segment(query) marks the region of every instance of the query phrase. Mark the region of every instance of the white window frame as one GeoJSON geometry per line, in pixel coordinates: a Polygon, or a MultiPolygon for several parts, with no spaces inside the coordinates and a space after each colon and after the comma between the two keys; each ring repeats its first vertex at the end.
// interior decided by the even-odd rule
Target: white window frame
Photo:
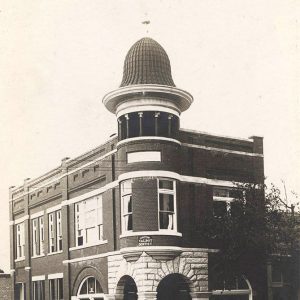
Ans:
{"type": "Polygon", "coordinates": [[[62,294],[64,295],[63,282],[63,277],[59,276],[60,277],[51,277],[51,279],[48,275],[49,285],[49,299],[54,300],[62,300],[65,298],[60,298],[59,296],[60,292],[60,288],[59,284],[60,280],[62,283],[62,287],[61,285],[62,290],[62,294]],[[54,285],[55,295],[52,295],[52,291],[51,287],[53,283],[54,285]]]}
{"type": "MultiPolygon", "coordinates": [[[[46,299],[45,290],[46,292],[45,283],[45,277],[43,276],[40,277],[42,278],[36,278],[32,277],[32,294],[33,300],[44,300],[46,299]],[[43,288],[42,291],[43,296],[42,299],[39,296],[38,292],[41,287],[43,288]]],[[[37,277],[39,277],[38,275],[37,277]]]]}
{"type": "MultiPolygon", "coordinates": [[[[131,215],[131,222],[133,223],[133,207],[132,190],[132,179],[130,179],[128,180],[122,181],[120,185],[121,199],[121,228],[122,234],[127,234],[125,233],[133,232],[133,228],[132,229],[127,229],[128,225],[128,220],[131,215]],[[124,212],[125,207],[124,204],[126,197],[131,197],[131,212],[124,212]]],[[[133,226],[133,224],[132,223],[132,228],[133,226]]]]}
{"type": "Polygon", "coordinates": [[[75,229],[76,243],[76,247],[82,247],[94,245],[100,242],[104,241],[103,228],[103,198],[102,194],[101,194],[94,197],[86,199],[82,201],[75,203],[75,229]],[[87,227],[85,222],[86,214],[91,211],[95,211],[95,223],[91,226],[87,227]],[[87,234],[88,234],[87,230],[91,230],[91,229],[95,228],[97,232],[98,238],[91,242],[87,241],[87,234]],[[96,201],[96,206],[88,209],[88,202],[96,201]],[[82,245],[79,245],[78,240],[82,236],[82,245]],[[79,228],[81,222],[82,224],[83,228],[79,228]],[[81,234],[78,232],[81,231],[81,234]],[[82,218],[81,220],[80,222],[80,218],[82,218]]]}
{"type": "Polygon", "coordinates": [[[95,289],[96,287],[96,280],[99,284],[101,289],[102,289],[102,286],[101,286],[99,281],[94,277],[92,276],[88,276],[82,281],[78,289],[77,298],[77,299],[81,300],[79,299],[93,300],[95,298],[101,298],[106,299],[106,297],[104,293],[96,293],[80,294],[83,284],[88,281],[89,278],[93,278],[95,281],[95,289]]]}
{"type": "Polygon", "coordinates": [[[44,223],[43,216],[41,216],[33,219],[32,220],[32,257],[36,257],[44,255],[44,223]]]}
{"type": "Polygon", "coordinates": [[[16,225],[16,231],[17,231],[16,235],[17,239],[16,244],[17,251],[16,252],[16,258],[19,259],[25,259],[25,223],[23,222],[16,225]]]}
{"type": "Polygon", "coordinates": [[[177,232],[177,217],[178,219],[177,212],[177,204],[176,189],[177,185],[176,184],[176,180],[170,178],[166,178],[162,177],[163,178],[157,178],[157,194],[158,214],[158,227],[159,231],[164,232],[168,232],[172,233],[177,232]],[[173,229],[166,229],[160,228],[160,196],[158,195],[163,194],[173,195],[173,202],[174,210],[172,219],[173,225],[173,229]],[[162,181],[169,181],[173,183],[173,188],[172,190],[168,189],[164,189],[159,187],[159,182],[162,181]]]}
{"type": "Polygon", "coordinates": [[[62,241],[62,215],[61,210],[55,210],[55,211],[48,213],[48,229],[49,237],[48,235],[49,247],[49,254],[61,253],[62,251],[62,243],[60,247],[60,245],[59,241],[62,241]]]}
{"type": "Polygon", "coordinates": [[[57,210],[59,211],[56,211],[56,239],[57,245],[56,250],[58,251],[62,251],[62,225],[61,210],[57,210]]]}

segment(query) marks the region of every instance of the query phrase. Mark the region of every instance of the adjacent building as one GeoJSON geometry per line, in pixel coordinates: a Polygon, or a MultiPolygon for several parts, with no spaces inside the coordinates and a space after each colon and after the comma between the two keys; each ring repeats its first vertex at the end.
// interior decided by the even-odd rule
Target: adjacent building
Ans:
{"type": "Polygon", "coordinates": [[[230,207],[237,183],[253,182],[264,183],[263,139],[255,136],[247,139],[222,136],[180,128],[180,115],[191,106],[193,99],[191,94],[175,86],[172,77],[169,59],[164,49],[152,38],[142,38],[131,47],[125,59],[123,77],[120,87],[104,96],[103,103],[110,113],[115,114],[119,132],[101,145],[73,159],[64,158],[58,167],[35,179],[27,179],[22,186],[10,188],[10,208],[11,264],[15,299],[40,300],[49,299],[208,299],[211,295],[208,279],[209,253],[216,251],[202,238],[199,229],[206,213],[218,214],[230,207]]]}

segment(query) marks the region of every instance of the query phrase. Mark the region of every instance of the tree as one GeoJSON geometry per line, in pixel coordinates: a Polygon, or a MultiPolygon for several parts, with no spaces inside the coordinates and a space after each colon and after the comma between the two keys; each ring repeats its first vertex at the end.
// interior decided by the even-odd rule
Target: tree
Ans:
{"type": "Polygon", "coordinates": [[[213,285],[223,289],[233,289],[237,287],[237,279],[244,275],[252,282],[256,282],[256,290],[264,290],[266,287],[266,263],[269,257],[274,254],[284,256],[293,253],[297,247],[297,243],[300,239],[299,232],[295,215],[296,207],[287,205],[280,192],[273,184],[269,189],[264,185],[250,184],[236,185],[234,199],[222,213],[213,210],[207,215],[201,227],[202,234],[207,239],[209,246],[220,250],[219,252],[210,259],[210,273],[214,275],[210,280],[213,285]]]}

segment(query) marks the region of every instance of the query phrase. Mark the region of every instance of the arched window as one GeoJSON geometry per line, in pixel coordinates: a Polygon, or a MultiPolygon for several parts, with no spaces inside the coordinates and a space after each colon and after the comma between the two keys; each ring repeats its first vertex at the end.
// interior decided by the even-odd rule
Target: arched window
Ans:
{"type": "Polygon", "coordinates": [[[77,299],[94,300],[104,300],[104,296],[103,291],[98,280],[94,277],[88,277],[84,279],[84,280],[81,284],[78,290],[77,299]]]}

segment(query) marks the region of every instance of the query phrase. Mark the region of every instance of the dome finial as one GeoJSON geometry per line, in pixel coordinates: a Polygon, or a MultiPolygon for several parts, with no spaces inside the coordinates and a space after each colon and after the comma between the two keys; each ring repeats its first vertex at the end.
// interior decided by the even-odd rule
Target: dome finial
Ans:
{"type": "Polygon", "coordinates": [[[161,45],[151,38],[145,37],[136,42],[130,49],[127,54],[124,63],[123,74],[123,78],[120,86],[122,87],[130,85],[145,84],[152,84],[170,86],[175,86],[172,78],[170,62],[167,54],[161,45]]]}

